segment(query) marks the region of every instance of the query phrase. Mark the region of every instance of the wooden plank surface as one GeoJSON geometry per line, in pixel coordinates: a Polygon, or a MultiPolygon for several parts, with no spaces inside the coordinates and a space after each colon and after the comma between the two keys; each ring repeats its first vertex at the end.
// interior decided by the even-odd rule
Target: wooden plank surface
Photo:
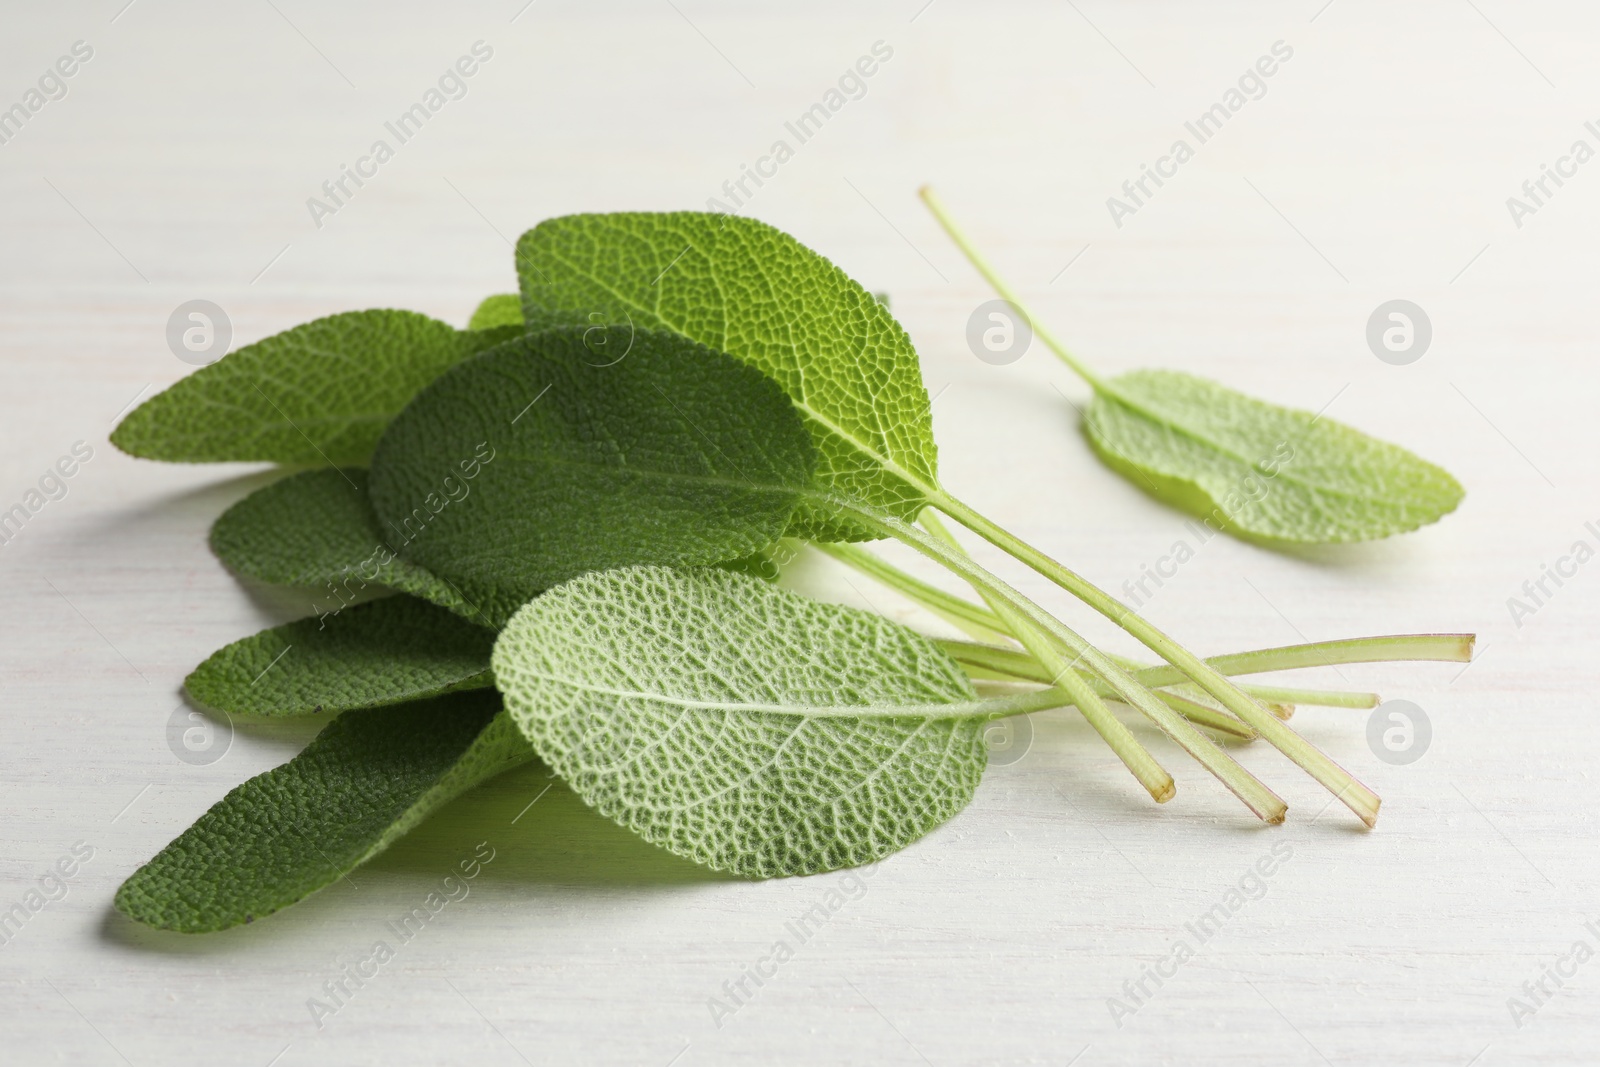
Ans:
{"type": "MultiPolygon", "coordinates": [[[[1600,11],[1581,3],[1307,3],[821,4],[476,2],[457,5],[208,4],[113,0],[8,10],[0,107],[20,100],[80,40],[92,52],[0,149],[7,231],[0,255],[0,509],[20,501],[76,442],[92,454],[1,550],[0,909],[20,900],[66,858],[66,890],[0,944],[0,1039],[15,1062],[170,1064],[588,1063],[1155,1064],[1591,1064],[1600,964],[1576,960],[1600,948],[1595,802],[1600,564],[1586,564],[1518,626],[1506,603],[1580,541],[1599,548],[1594,300],[1600,163],[1573,164],[1534,201],[1521,189],[1595,134],[1600,11]],[[949,487],[1112,590],[1187,537],[1184,520],[1099,466],[1075,430],[1084,389],[1038,345],[1007,367],[978,361],[964,341],[969,314],[990,295],[920,208],[913,190],[931,180],[1043,316],[1099,367],[1176,366],[1351,423],[1448,465],[1470,490],[1461,511],[1433,529],[1378,545],[1280,556],[1218,537],[1148,602],[1148,615],[1202,652],[1410,629],[1478,631],[1481,659],[1471,667],[1386,665],[1304,675],[1417,702],[1434,727],[1423,759],[1393,767],[1367,747],[1365,712],[1304,710],[1295,724],[1385,796],[1381,827],[1367,834],[1270,750],[1243,753],[1293,807],[1283,829],[1255,827],[1229,797],[1156,737],[1149,744],[1180,777],[1176,801],[1150,805],[1081,720],[1037,715],[1026,755],[992,768],[969,811],[857,882],[840,875],[752,884],[717,879],[633,840],[557,786],[512,824],[547,783],[538,769],[508,776],[456,803],[378,861],[291,911],[222,936],[158,937],[110,913],[116,885],[231,787],[292,755],[311,729],[238,724],[215,762],[186,764],[168,747],[183,675],[216,646],[308,611],[301,595],[241,588],[204,548],[210,520],[266,477],[257,467],[190,468],[133,461],[106,442],[121,409],[191,371],[165,344],[167,315],[197,297],[224,307],[238,345],[334,310],[395,305],[462,323],[480,296],[514,286],[508,240],[543,217],[578,210],[698,208],[761,157],[877,43],[891,54],[749,200],[746,211],[789,230],[891,300],[923,355],[949,487]],[[482,840],[496,853],[472,887],[330,1017],[315,1019],[307,1005],[482,840]],[[313,198],[481,40],[493,56],[334,213],[313,219],[313,198]],[[1380,362],[1364,339],[1369,314],[1392,298],[1417,302],[1433,323],[1431,349],[1407,367],[1380,362]],[[832,889],[846,901],[730,1018],[710,1006],[832,889]],[[1290,52],[1203,145],[1185,129],[1279,44],[1290,52]],[[1186,137],[1195,155],[1120,220],[1106,202],[1186,137]],[[1213,932],[1189,929],[1241,885],[1248,895],[1213,932]]],[[[892,598],[808,559],[796,584],[922,622],[892,598]]],[[[1119,650],[1128,647],[1028,575],[996,566],[1119,650]]]]}

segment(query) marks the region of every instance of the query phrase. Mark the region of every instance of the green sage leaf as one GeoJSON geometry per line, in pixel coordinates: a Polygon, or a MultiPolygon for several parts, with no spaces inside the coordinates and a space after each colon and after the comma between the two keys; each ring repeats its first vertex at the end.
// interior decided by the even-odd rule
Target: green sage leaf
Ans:
{"type": "Polygon", "coordinates": [[[760,551],[780,537],[810,476],[815,457],[803,424],[782,391],[758,371],[673,333],[639,330],[625,359],[599,363],[579,327],[526,335],[451,371],[424,390],[391,425],[374,457],[370,493],[377,515],[403,557],[452,582],[497,625],[539,592],[581,573],[642,562],[711,564],[760,551]],[[457,466],[464,457],[480,460],[475,480],[465,480],[457,466]]]}
{"type": "Polygon", "coordinates": [[[1464,496],[1462,486],[1447,472],[1400,447],[1375,439],[1330,419],[1264,402],[1203,378],[1173,371],[1141,370],[1115,377],[1098,389],[1084,420],[1085,434],[1099,455],[1111,466],[1158,497],[1239,536],[1267,541],[1329,543],[1377,539],[1432,523],[1456,507],[1464,496]]]}
{"type": "Polygon", "coordinates": [[[232,352],[169,387],[132,411],[111,434],[112,444],[135,457],[181,462],[264,461],[300,465],[359,464],[365,462],[389,421],[417,391],[449,367],[520,332],[512,329],[461,331],[424,315],[402,310],[367,310],[334,315],[298,326],[232,352]]]}
{"type": "Polygon", "coordinates": [[[214,553],[235,573],[267,583],[314,587],[318,595],[313,606],[319,615],[338,610],[374,586],[414,594],[475,621],[481,618],[477,609],[450,583],[418,565],[399,557],[389,545],[397,538],[382,531],[367,497],[368,472],[357,467],[300,472],[261,488],[229,508],[214,524],[209,538],[214,553]]]}
{"type": "Polygon", "coordinates": [[[330,713],[402,703],[461,689],[493,686],[489,662],[495,633],[414,597],[396,596],[351,607],[335,614],[298,620],[245,638],[216,651],[187,677],[184,688],[201,704],[235,714],[277,716],[330,713]]]}
{"type": "MultiPolygon", "coordinates": [[[[744,361],[776,380],[803,415],[818,452],[817,483],[910,520],[937,489],[936,456],[928,399],[915,349],[885,305],[828,260],[777,229],[751,219],[703,212],[574,215],[548,220],[519,238],[516,255],[528,328],[563,322],[629,324],[636,329],[668,329],[744,361]]],[[[797,514],[794,535],[824,540],[869,539],[878,536],[809,503],[797,514]]]]}
{"type": "Polygon", "coordinates": [[[236,787],[124,883],[114,897],[117,909],[145,925],[188,933],[215,931],[253,921],[296,902],[335,881],[389,846],[439,807],[484,780],[534,758],[531,748],[502,711],[496,693],[466,692],[389,708],[351,711],[334,720],[295,758],[236,787]]]}
{"type": "Polygon", "coordinates": [[[973,701],[975,691],[959,666],[924,637],[876,614],[815,602],[749,576],[718,570],[639,567],[586,575],[550,591],[518,612],[497,641],[492,665],[510,714],[546,761],[596,810],[664,848],[716,869],[753,877],[806,874],[871,862],[904,847],[960,811],[970,800],[987,762],[982,720],[926,717],[927,705],[973,701]],[[814,715],[823,707],[872,709],[871,719],[814,715]],[[880,717],[896,708],[921,706],[924,716],[880,717]]]}
{"type": "Polygon", "coordinates": [[[522,327],[524,323],[521,299],[519,294],[509,293],[492,295],[481,302],[471,317],[468,329],[473,330],[484,330],[510,326],[522,327]]]}

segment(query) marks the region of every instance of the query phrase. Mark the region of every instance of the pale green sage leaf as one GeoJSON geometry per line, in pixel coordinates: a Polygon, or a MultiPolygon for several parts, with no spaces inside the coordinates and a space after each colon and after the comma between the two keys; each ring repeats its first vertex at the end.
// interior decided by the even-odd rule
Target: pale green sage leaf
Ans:
{"type": "Polygon", "coordinates": [[[468,328],[472,330],[484,330],[510,326],[523,327],[524,319],[520,295],[515,293],[493,295],[484,299],[475,310],[469,322],[468,328]]]}
{"type": "Polygon", "coordinates": [[[1265,541],[1320,543],[1360,541],[1385,537],[1431,523],[1453,510],[1463,498],[1463,488],[1449,473],[1398,446],[1380,441],[1324,416],[1274,405],[1245,395],[1206,379],[1174,371],[1140,370],[1103,382],[1083,421],[1087,438],[1106,462],[1152,494],[1206,520],[1214,528],[1265,541]]]}
{"type": "Polygon", "coordinates": [[[595,809],[664,848],[716,869],[753,877],[805,874],[873,862],[908,845],[960,811],[970,800],[987,762],[981,719],[893,715],[894,709],[971,702],[976,694],[962,669],[924,637],[876,614],[810,600],[752,577],[714,569],[637,567],[587,575],[556,588],[523,608],[502,632],[494,652],[493,669],[510,713],[544,759],[595,809]],[[860,708],[873,717],[838,717],[839,708],[860,708]]]}

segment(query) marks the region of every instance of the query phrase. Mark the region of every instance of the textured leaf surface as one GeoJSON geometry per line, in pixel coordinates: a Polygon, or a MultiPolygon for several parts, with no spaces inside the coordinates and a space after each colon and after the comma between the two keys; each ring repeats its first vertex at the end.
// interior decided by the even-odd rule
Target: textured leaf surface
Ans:
{"type": "Polygon", "coordinates": [[[804,426],[781,390],[758,371],[670,332],[638,331],[626,358],[597,366],[580,327],[528,335],[443,375],[395,420],[374,457],[370,496],[384,526],[407,534],[399,549],[405,557],[450,580],[497,625],[542,590],[587,571],[641,563],[711,564],[757,552],[780,537],[813,470],[814,454],[804,426]],[[491,453],[465,494],[450,495],[457,460],[491,453]]]}
{"type": "Polygon", "coordinates": [[[131,412],[110,436],[113,444],[133,456],[180,462],[263,461],[302,465],[359,464],[366,461],[386,425],[417,391],[452,365],[521,331],[513,330],[461,331],[423,315],[401,310],[368,310],[328,316],[243,347],[172,385],[131,412]]]}
{"type": "Polygon", "coordinates": [[[784,563],[793,558],[794,550],[786,547],[799,542],[786,541],[777,545],[773,545],[746,556],[720,562],[716,565],[728,571],[756,577],[768,582],[775,582],[780,577],[784,563]]]}
{"type": "MultiPolygon", "coordinates": [[[[804,415],[818,450],[817,482],[909,519],[938,484],[929,402],[915,349],[887,307],[832,263],[774,227],[749,219],[700,212],[573,215],[546,221],[520,238],[516,254],[528,327],[557,322],[604,321],[671,330],[749,363],[777,381],[804,415]]],[[[795,535],[829,539],[876,537],[822,512],[805,508],[796,519],[795,535]]]]}
{"type": "Polygon", "coordinates": [[[202,704],[236,714],[277,716],[331,713],[389,705],[434,696],[457,689],[492,686],[489,664],[495,633],[413,597],[397,596],[355,606],[324,618],[309,618],[272,628],[222,648],[197,667],[184,682],[189,693],[202,704]]]}
{"type": "Polygon", "coordinates": [[[500,708],[497,694],[471,691],[391,708],[352,711],[331,722],[296,758],[235,788],[123,884],[115,898],[116,908],[142,924],[184,932],[214,931],[249,922],[303,899],[382,851],[438,807],[485,779],[533,758],[532,750],[500,708]]]}
{"type": "Polygon", "coordinates": [[[333,611],[374,584],[415,595],[475,620],[479,612],[450,583],[395,554],[367,499],[368,472],[357,467],[300,472],[258,490],[229,508],[213,526],[209,541],[214,552],[233,572],[267,583],[317,587],[317,609],[321,612],[333,611]]]}
{"type": "Polygon", "coordinates": [[[485,330],[508,326],[523,327],[524,321],[520,294],[509,293],[493,295],[484,299],[471,316],[468,328],[472,330],[485,330]]]}
{"type": "Polygon", "coordinates": [[[809,717],[815,708],[922,706],[970,701],[975,695],[963,671],[925,638],[878,615],[809,600],[754,578],[719,570],[641,567],[583,576],[523,607],[502,633],[494,652],[494,672],[510,713],[546,761],[595,809],[658,845],[717,869],[758,877],[804,874],[865,863],[897,851],[957,813],[968,803],[987,763],[981,722],[973,719],[809,717]]]}
{"type": "Polygon", "coordinates": [[[1085,432],[1093,447],[1109,464],[1157,496],[1243,536],[1289,542],[1327,543],[1377,539],[1433,522],[1457,507],[1464,491],[1449,473],[1400,447],[1370,437],[1330,419],[1260,401],[1203,378],[1172,371],[1148,370],[1121,375],[1098,392],[1085,420],[1085,432]]]}

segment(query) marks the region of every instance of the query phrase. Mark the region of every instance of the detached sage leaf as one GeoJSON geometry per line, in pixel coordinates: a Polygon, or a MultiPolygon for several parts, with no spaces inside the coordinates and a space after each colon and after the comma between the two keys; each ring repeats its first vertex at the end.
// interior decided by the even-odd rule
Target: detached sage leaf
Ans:
{"type": "Polygon", "coordinates": [[[988,760],[979,718],[926,718],[926,706],[970,702],[976,695],[962,669],[924,637],[879,615],[805,599],[753,577],[718,570],[639,567],[587,575],[550,591],[518,612],[497,641],[492,666],[510,713],[541,755],[592,807],[654,843],[712,868],[758,877],[806,874],[866,863],[901,849],[960,811],[970,800],[988,760]],[[853,718],[812,713],[859,706],[880,716],[892,708],[921,706],[925,716],[853,718]]]}
{"type": "Polygon", "coordinates": [[[471,317],[468,329],[473,330],[485,330],[509,326],[523,327],[524,323],[521,299],[518,293],[492,295],[481,302],[471,317]]]}
{"type": "Polygon", "coordinates": [[[495,634],[414,597],[397,596],[355,606],[320,619],[313,617],[272,628],[219,649],[185,679],[185,688],[199,703],[235,714],[281,716],[330,713],[402,703],[459,689],[490,687],[489,660],[495,634]]]}
{"type": "MultiPolygon", "coordinates": [[[[528,328],[563,322],[629,324],[636,329],[668,329],[738,358],[775,379],[803,415],[818,451],[817,482],[908,520],[938,488],[929,400],[914,347],[885,305],[828,260],[777,229],[751,219],[703,212],[574,215],[548,220],[519,238],[516,255],[528,328]]],[[[794,535],[828,540],[876,538],[826,509],[801,507],[794,535]]]]}
{"type": "Polygon", "coordinates": [[[267,583],[316,587],[318,614],[336,611],[374,585],[416,595],[476,621],[480,613],[454,586],[423,568],[398,557],[390,545],[394,537],[381,529],[367,497],[368,472],[357,467],[300,472],[261,488],[229,508],[213,525],[209,543],[220,560],[234,572],[267,583]]]}
{"type": "Polygon", "coordinates": [[[172,385],[131,412],[110,435],[113,444],[133,456],[179,462],[264,461],[301,465],[359,464],[365,462],[388,422],[421,387],[455,364],[520,332],[516,330],[461,331],[424,315],[402,310],[367,310],[334,315],[296,327],[237,350],[172,385]]]}
{"type": "Polygon", "coordinates": [[[1162,499],[1242,536],[1289,542],[1330,543],[1377,539],[1432,523],[1456,508],[1463,497],[1462,487],[1449,473],[1396,445],[1377,440],[1330,419],[1257,400],[1209,380],[1173,371],[1144,370],[1118,376],[1099,386],[1084,421],[1085,434],[1099,455],[1111,466],[1162,499]]]}
{"type": "Polygon", "coordinates": [[[296,902],[336,880],[389,846],[439,807],[484,780],[534,758],[532,750],[503,712],[496,694],[472,691],[390,708],[350,711],[332,722],[296,758],[235,788],[121,886],[114,905],[130,918],[154,927],[192,933],[215,931],[252,921],[296,902]]]}
{"type": "Polygon", "coordinates": [[[1266,542],[1332,543],[1371,540],[1419,528],[1455,510],[1465,493],[1452,475],[1406,450],[1327,419],[1255,399],[1210,380],[1175,371],[1141,370],[1106,380],[1077,357],[1036,318],[960,228],[932,188],[925,187],[919,193],[935,217],[973,265],[1062,362],[1094,389],[1094,401],[1084,417],[1084,435],[1107,464],[1150,493],[1244,539],[1266,542]]]}
{"type": "Polygon", "coordinates": [[[758,371],[673,333],[638,330],[624,359],[598,362],[581,327],[529,334],[442,375],[396,418],[374,456],[370,492],[377,515],[403,557],[452,582],[497,625],[539,592],[581,573],[638,563],[712,564],[754,553],[779,539],[810,476],[815,457],[804,427],[782,390],[758,371]],[[476,456],[480,463],[475,479],[463,479],[457,463],[476,456]]]}

